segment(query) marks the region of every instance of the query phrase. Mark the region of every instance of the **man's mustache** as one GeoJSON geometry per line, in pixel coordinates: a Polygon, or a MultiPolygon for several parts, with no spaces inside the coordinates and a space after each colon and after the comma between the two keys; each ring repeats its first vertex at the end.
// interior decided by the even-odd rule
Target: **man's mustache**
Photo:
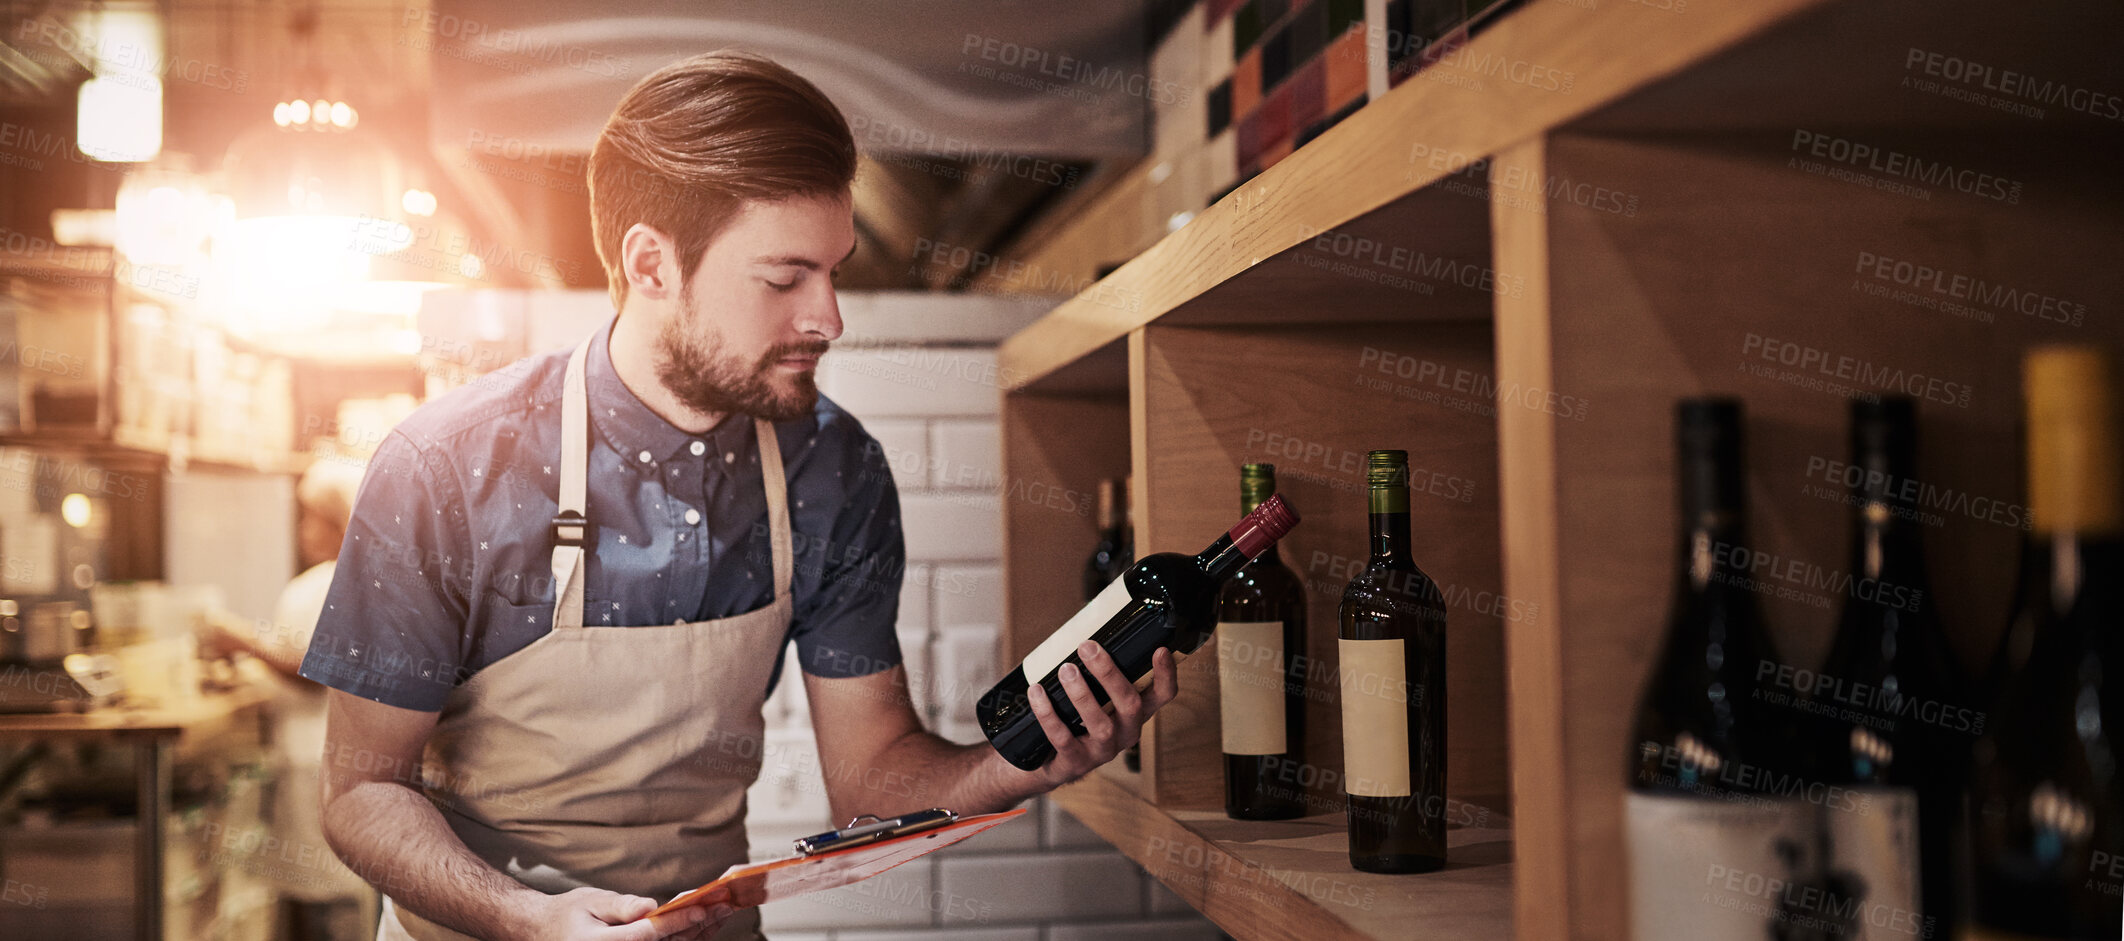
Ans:
{"type": "Polygon", "coordinates": [[[829,350],[830,342],[821,340],[778,344],[770,348],[760,359],[757,367],[764,369],[783,359],[794,355],[821,356],[829,350]]]}

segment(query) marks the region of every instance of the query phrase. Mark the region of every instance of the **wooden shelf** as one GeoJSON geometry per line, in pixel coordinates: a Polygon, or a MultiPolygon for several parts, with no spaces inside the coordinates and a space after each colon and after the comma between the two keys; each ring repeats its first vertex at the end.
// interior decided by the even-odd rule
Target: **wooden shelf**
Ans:
{"type": "MultiPolygon", "coordinates": [[[[1528,3],[1450,58],[1382,97],[1002,345],[1005,479],[1005,564],[1010,653],[1021,656],[1079,605],[1072,572],[1094,539],[1088,514],[1031,498],[1131,472],[1138,552],[1196,550],[1236,513],[1236,465],[1271,460],[1305,518],[1283,552],[1308,589],[1308,655],[1334,663],[1336,593],[1364,551],[1361,459],[1366,448],[1407,447],[1414,466],[1468,486],[1469,498],[1412,498],[1421,565],[1448,590],[1449,796],[1509,793],[1510,832],[1482,836],[1495,864],[1392,884],[1422,887],[1378,921],[1257,884],[1260,870],[1347,874],[1328,822],[1240,823],[1220,814],[1215,657],[1183,660],[1180,697],[1146,728],[1142,775],[1108,772],[1057,794],[1059,801],[1238,937],[1613,939],[1630,933],[1620,816],[1630,717],[1662,635],[1673,561],[1672,406],[1679,397],[1722,393],[1746,400],[1751,549],[1818,574],[1845,570],[1849,517],[1818,468],[1845,456],[1849,398],[1898,393],[1919,396],[1919,464],[1929,489],[1962,501],[1937,507],[1922,534],[1944,629],[1971,666],[1992,649],[2007,606],[2018,529],[1966,506],[2020,507],[2016,436],[2020,354],[2037,343],[2091,343],[2124,352],[2124,273],[2108,259],[2124,226],[2124,184],[2110,155],[2124,150],[2124,122],[2051,103],[2041,116],[1921,83],[1931,53],[2105,95],[2124,94],[2124,62],[2104,47],[2124,26],[2124,6],[2056,0],[2000,11],[1978,0],[1692,0],[1680,5],[1528,3]],[[1948,296],[1880,272],[1882,257],[1982,285],[1990,300],[1948,296]],[[1493,62],[1528,63],[1574,75],[1567,93],[1487,75],[1493,62]],[[1813,153],[1822,136],[1900,156],[1885,164],[1813,153]],[[1172,848],[1236,860],[1239,871],[1158,862],[1172,848]],[[1844,372],[1795,369],[1800,354],[1844,372]]],[[[1787,662],[1810,669],[1827,651],[1838,603],[1816,589],[1764,594],[1764,619],[1787,662]]],[[[1334,689],[1307,706],[1307,764],[1340,769],[1334,689]]]]}
{"type": "Polygon", "coordinates": [[[1349,866],[1347,836],[1341,817],[1331,814],[1274,822],[1234,821],[1217,811],[1165,810],[1142,798],[1129,773],[1110,767],[1055,792],[1053,799],[1234,937],[1302,941],[1390,938],[1417,941],[1506,938],[1511,937],[1513,868],[1510,821],[1500,815],[1466,817],[1486,826],[1449,830],[1449,867],[1433,874],[1385,875],[1360,872],[1349,866]]]}
{"type": "MultiPolygon", "coordinates": [[[[1596,11],[1561,3],[1530,4],[1507,15],[1458,54],[1440,61],[1223,198],[1189,223],[1001,346],[1011,388],[1036,384],[1048,374],[1183,306],[1281,253],[1447,178],[1467,164],[1567,123],[1827,0],[1696,0],[1682,16],[1637,3],[1602,4],[1596,11]],[[1487,76],[1500,62],[1544,69],[1551,79],[1515,83],[1487,76]]],[[[1303,293],[1307,282],[1333,281],[1334,272],[1313,268],[1284,272],[1282,291],[1303,293]]],[[[1417,231],[1456,240],[1465,230],[1438,225],[1417,231]]],[[[1307,319],[1313,313],[1285,310],[1284,319],[1307,319]]]]}

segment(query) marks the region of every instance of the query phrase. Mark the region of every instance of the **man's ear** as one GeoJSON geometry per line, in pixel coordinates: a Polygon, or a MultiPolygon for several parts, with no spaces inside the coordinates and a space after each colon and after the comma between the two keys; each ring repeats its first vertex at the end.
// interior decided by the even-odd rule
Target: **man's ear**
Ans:
{"type": "Polygon", "coordinates": [[[627,279],[629,293],[651,300],[668,300],[678,296],[683,274],[676,262],[678,255],[675,241],[668,235],[644,223],[634,223],[623,234],[620,250],[622,276],[627,279]]]}

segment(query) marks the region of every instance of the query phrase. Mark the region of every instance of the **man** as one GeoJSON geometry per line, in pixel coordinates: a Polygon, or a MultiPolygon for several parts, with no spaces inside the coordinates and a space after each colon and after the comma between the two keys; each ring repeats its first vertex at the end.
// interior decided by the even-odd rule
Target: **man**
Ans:
{"type": "Polygon", "coordinates": [[[812,370],[842,329],[831,277],[854,247],[850,188],[857,157],[844,117],[812,84],[763,59],[710,53],[652,73],[624,97],[594,148],[589,166],[593,232],[619,314],[570,353],[535,357],[422,408],[397,428],[373,458],[304,674],[331,687],[325,761],[325,832],[342,859],[389,896],[380,937],[522,939],[753,938],[757,911],[692,910],[643,921],[649,909],[745,860],[744,793],[759,771],[760,708],[791,642],[800,661],[834,816],[907,812],[916,798],[898,782],[921,781],[921,802],[968,812],[997,811],[1080,776],[1124,750],[1176,688],[1169,655],[1141,695],[1094,644],[1083,653],[1091,674],[1116,700],[1109,718],[1074,669],[1064,682],[1090,733],[1074,739],[1043,697],[1033,703],[1059,755],[1036,773],[1015,770],[985,745],[955,746],[925,733],[909,702],[893,629],[903,554],[896,494],[882,454],[856,420],[816,393],[812,370]]]}

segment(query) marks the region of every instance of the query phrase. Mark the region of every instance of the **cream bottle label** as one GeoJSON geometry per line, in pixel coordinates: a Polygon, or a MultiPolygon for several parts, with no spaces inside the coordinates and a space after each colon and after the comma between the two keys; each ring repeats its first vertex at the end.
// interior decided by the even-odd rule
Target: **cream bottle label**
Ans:
{"type": "Polygon", "coordinates": [[[1130,602],[1131,598],[1122,578],[1117,578],[1032,651],[1022,663],[1022,669],[1029,685],[1038,683],[1058,669],[1082,642],[1089,639],[1130,602]]]}
{"type": "Polygon", "coordinates": [[[1624,821],[1630,883],[1632,939],[1643,941],[1684,938],[1712,941],[1762,941],[1781,929],[1797,929],[1809,936],[1868,940],[1938,938],[1938,924],[1929,927],[1917,911],[1915,800],[1889,792],[1848,791],[1819,805],[1799,800],[1748,795],[1729,800],[1693,796],[1632,792],[1626,795],[1624,821]]]}
{"type": "Polygon", "coordinates": [[[1408,734],[1412,691],[1408,685],[1403,639],[1372,640],[1339,639],[1345,791],[1356,797],[1408,797],[1412,794],[1411,767],[1408,734]]]}
{"type": "Polygon", "coordinates": [[[1220,622],[1215,631],[1219,664],[1220,709],[1223,753],[1234,755],[1278,755],[1287,753],[1286,728],[1284,624],[1280,621],[1259,622],[1220,622]]]}

